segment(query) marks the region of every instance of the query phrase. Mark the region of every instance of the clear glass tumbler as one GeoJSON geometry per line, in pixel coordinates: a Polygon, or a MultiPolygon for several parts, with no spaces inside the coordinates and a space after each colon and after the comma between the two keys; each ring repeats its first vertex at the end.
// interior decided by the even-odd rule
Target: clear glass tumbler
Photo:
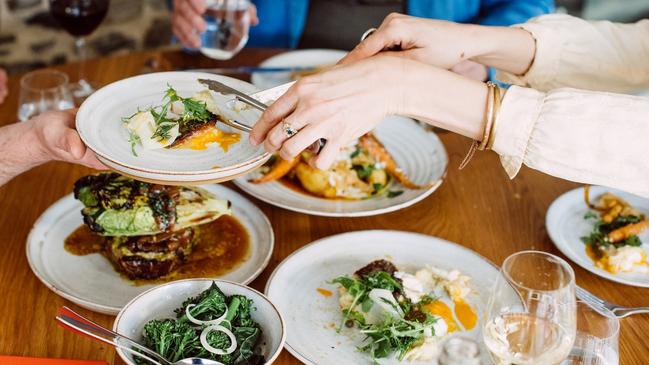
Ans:
{"type": "Polygon", "coordinates": [[[619,335],[620,323],[618,318],[610,311],[604,308],[596,310],[584,302],[577,300],[577,331],[575,343],[569,355],[560,365],[619,365],[619,335]]]}
{"type": "Polygon", "coordinates": [[[483,336],[484,342],[495,364],[540,365],[557,365],[568,356],[574,343],[576,331],[575,273],[566,261],[554,255],[538,251],[523,251],[510,256],[504,261],[487,305],[483,322],[483,336]]]}
{"type": "Polygon", "coordinates": [[[200,50],[205,56],[219,60],[226,60],[231,58],[239,52],[247,43],[250,24],[250,16],[249,9],[251,5],[250,0],[205,0],[206,10],[204,17],[207,24],[207,30],[201,34],[201,46],[200,50]]]}
{"type": "Polygon", "coordinates": [[[18,113],[18,120],[25,121],[37,115],[50,110],[62,110],[74,107],[74,100],[69,88],[68,76],[64,73],[59,71],[48,69],[41,69],[25,74],[20,81],[20,89],[18,113]]]}

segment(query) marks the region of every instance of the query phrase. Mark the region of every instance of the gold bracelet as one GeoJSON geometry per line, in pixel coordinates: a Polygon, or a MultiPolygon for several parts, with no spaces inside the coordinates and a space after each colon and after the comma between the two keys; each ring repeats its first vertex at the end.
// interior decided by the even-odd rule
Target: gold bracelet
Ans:
{"type": "Polygon", "coordinates": [[[483,133],[483,137],[478,147],[479,151],[485,150],[489,140],[494,119],[495,103],[495,90],[498,88],[493,82],[489,81],[487,82],[488,90],[487,102],[486,115],[486,120],[483,133]]]}
{"type": "Polygon", "coordinates": [[[491,151],[495,140],[495,135],[496,125],[497,119],[502,102],[501,90],[497,86],[495,90],[494,101],[494,112],[493,121],[486,148],[491,151]]]}
{"type": "Polygon", "coordinates": [[[488,143],[488,139],[490,134],[490,126],[493,122],[494,106],[494,101],[495,89],[497,89],[496,85],[490,81],[487,82],[488,92],[486,103],[485,112],[484,119],[483,117],[485,128],[483,134],[483,138],[481,142],[474,140],[471,145],[469,150],[458,168],[461,170],[466,167],[475,154],[476,150],[483,150],[488,143]]]}

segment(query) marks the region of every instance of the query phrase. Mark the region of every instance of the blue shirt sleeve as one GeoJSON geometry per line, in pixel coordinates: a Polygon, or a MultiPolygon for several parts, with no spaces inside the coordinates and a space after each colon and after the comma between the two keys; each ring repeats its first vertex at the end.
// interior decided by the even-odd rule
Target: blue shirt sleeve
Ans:
{"type": "Polygon", "coordinates": [[[480,6],[480,11],[476,23],[484,25],[490,25],[505,26],[522,23],[534,17],[553,12],[555,8],[553,0],[482,0],[480,6]]]}

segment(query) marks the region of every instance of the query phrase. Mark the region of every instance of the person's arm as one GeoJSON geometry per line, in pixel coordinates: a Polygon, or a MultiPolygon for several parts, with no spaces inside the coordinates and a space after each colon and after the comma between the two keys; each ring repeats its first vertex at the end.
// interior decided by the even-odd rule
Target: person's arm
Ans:
{"type": "MultiPolygon", "coordinates": [[[[626,92],[649,88],[649,68],[646,63],[649,58],[649,20],[643,20],[633,24],[621,24],[604,21],[587,21],[566,15],[549,15],[534,19],[528,23],[515,26],[529,32],[536,41],[536,55],[529,71],[523,76],[506,68],[498,78],[506,82],[528,86],[541,90],[549,90],[561,87],[571,87],[583,89],[619,92],[626,92]]],[[[496,57],[505,58],[497,51],[491,51],[496,57]]]]}
{"type": "Polygon", "coordinates": [[[493,150],[500,155],[503,166],[511,178],[517,174],[522,164],[554,176],[577,182],[609,186],[647,197],[649,197],[649,151],[644,137],[649,136],[649,98],[566,88],[553,90],[546,93],[527,88],[512,86],[506,92],[499,115],[495,123],[493,150]]]}
{"type": "Polygon", "coordinates": [[[87,149],[74,129],[75,111],[47,112],[26,122],[12,124],[0,128],[0,187],[14,177],[40,164],[53,160],[58,160],[81,164],[94,168],[101,169],[106,169],[96,158],[93,152],[87,149]]]}
{"type": "Polygon", "coordinates": [[[618,24],[604,21],[590,22],[566,15],[546,15],[514,27],[488,27],[417,18],[394,14],[385,19],[381,27],[346,56],[340,63],[348,63],[372,56],[396,45],[402,46],[403,52],[385,52],[395,56],[413,59],[447,69],[467,59],[504,71],[499,78],[503,81],[545,90],[566,87],[623,92],[649,88],[649,69],[646,62],[649,57],[649,19],[633,24],[618,24]]]}
{"type": "MultiPolygon", "coordinates": [[[[279,151],[282,158],[290,159],[321,138],[328,139],[325,148],[312,163],[320,169],[327,169],[335,159],[341,147],[371,130],[388,115],[405,115],[477,140],[483,137],[487,94],[487,85],[438,68],[407,59],[385,56],[377,56],[307,77],[299,81],[263,114],[250,136],[253,144],[264,142],[268,151],[279,151]],[[290,137],[285,134],[282,120],[299,132],[290,137]]],[[[579,182],[605,185],[649,197],[649,153],[643,136],[649,136],[649,98],[570,89],[560,89],[547,93],[514,86],[506,92],[498,117],[494,123],[493,150],[500,155],[504,168],[512,179],[517,174],[522,164],[555,176],[579,182]]]]}

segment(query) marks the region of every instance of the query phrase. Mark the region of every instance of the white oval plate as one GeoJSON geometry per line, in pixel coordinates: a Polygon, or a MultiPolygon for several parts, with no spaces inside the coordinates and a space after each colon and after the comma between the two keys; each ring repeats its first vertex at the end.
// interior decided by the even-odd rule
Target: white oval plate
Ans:
{"type": "MultiPolygon", "coordinates": [[[[26,252],[30,267],[36,276],[49,288],[59,295],[87,309],[108,314],[117,314],[122,307],[137,295],[155,286],[149,285],[134,286],[120,276],[106,258],[100,254],[94,254],[79,256],[68,253],[63,247],[65,238],[83,223],[81,214],[82,204],[69,194],[48,208],[35,223],[27,239],[26,252]]],[[[243,224],[250,236],[250,245],[249,256],[238,268],[218,278],[245,284],[249,283],[260,274],[268,263],[273,250],[274,237],[271,225],[261,210],[241,195],[225,187],[218,185],[201,186],[220,198],[231,200],[233,215],[243,224]]]]}
{"type": "MultiPolygon", "coordinates": [[[[286,52],[269,58],[259,65],[261,67],[316,67],[334,65],[348,53],[346,51],[329,49],[306,49],[286,52]]],[[[267,89],[293,81],[290,72],[272,73],[268,73],[261,72],[251,74],[251,82],[260,89],[267,89]]]]}
{"type": "MultiPolygon", "coordinates": [[[[269,279],[265,291],[268,296],[277,306],[285,319],[288,335],[285,348],[305,364],[331,365],[350,364],[371,364],[371,358],[355,349],[363,337],[353,339],[352,330],[344,330],[339,335],[335,328],[341,320],[337,294],[327,298],[316,292],[317,287],[337,293],[336,286],[327,283],[334,278],[343,275],[350,275],[373,260],[387,258],[393,262],[401,269],[408,271],[432,265],[445,269],[457,269],[471,277],[471,286],[477,294],[472,303],[478,304],[478,316],[482,319],[491,288],[497,277],[499,269],[489,261],[467,248],[435,237],[406,232],[374,230],[345,233],[321,239],[301,248],[285,259],[275,270],[269,279]]],[[[480,320],[475,329],[461,334],[473,338],[481,343],[480,320]]],[[[399,364],[421,364],[422,362],[400,362],[395,359],[383,359],[379,362],[384,365],[399,364]]],[[[482,349],[484,363],[491,363],[485,349],[482,349]]]]}
{"type": "MultiPolygon", "coordinates": [[[[196,80],[204,77],[220,81],[244,92],[252,93],[258,90],[250,84],[236,79],[206,73],[188,72],[164,72],[137,76],[121,80],[108,85],[93,93],[80,107],[76,120],[76,127],[84,143],[100,157],[111,162],[111,166],[118,171],[123,169],[158,175],[158,180],[175,179],[180,175],[191,176],[203,175],[196,180],[206,180],[205,175],[216,176],[224,178],[237,175],[232,173],[245,167],[253,168],[256,163],[269,157],[262,147],[252,147],[247,141],[247,134],[242,134],[240,142],[230,147],[227,153],[214,143],[208,149],[200,151],[185,149],[168,149],[146,150],[140,146],[136,147],[137,157],[132,153],[128,133],[122,124],[121,118],[129,116],[138,110],[161,104],[167,85],[174,87],[181,96],[188,97],[199,91],[207,89],[196,80]]],[[[250,109],[236,113],[226,106],[231,97],[212,93],[223,114],[227,117],[249,125],[254,125],[260,115],[258,111],[250,109]]],[[[229,126],[219,125],[224,130],[233,131],[229,126]]]]}
{"type": "MultiPolygon", "coordinates": [[[[174,317],[174,310],[182,305],[183,301],[190,297],[194,297],[210,287],[213,281],[209,279],[187,279],[164,284],[150,289],[131,300],[120,312],[116,318],[113,327],[114,331],[141,343],[143,327],[150,320],[174,317]]],[[[286,329],[284,320],[276,307],[266,296],[251,288],[232,282],[220,280],[215,280],[220,289],[227,295],[243,295],[253,300],[256,310],[252,312],[251,316],[260,326],[262,330],[262,352],[266,360],[266,364],[271,364],[279,355],[286,339],[286,329]]],[[[117,349],[118,354],[128,365],[135,365],[132,356],[121,349],[117,349]]]]}
{"type": "MultiPolygon", "coordinates": [[[[589,234],[592,229],[592,223],[585,220],[584,216],[589,210],[584,201],[583,194],[583,188],[578,188],[565,193],[556,199],[550,206],[546,215],[546,228],[551,239],[559,250],[571,260],[583,268],[599,276],[618,283],[641,287],[649,287],[649,274],[635,273],[626,273],[612,274],[597,267],[585,252],[585,247],[580,238],[589,234]]],[[[597,186],[592,186],[590,192],[591,201],[595,200],[598,196],[606,192],[611,192],[621,197],[634,207],[649,216],[649,200],[619,190],[597,186]]],[[[638,235],[643,243],[642,248],[649,253],[649,230],[638,235]]]]}
{"type": "Polygon", "coordinates": [[[248,181],[262,175],[257,171],[245,176],[235,179],[234,183],[246,192],[267,203],[293,211],[315,215],[337,217],[352,217],[376,215],[394,211],[410,206],[427,197],[441,185],[448,165],[448,157],[442,143],[434,133],[426,130],[416,122],[408,118],[395,116],[388,118],[377,127],[374,133],[392,155],[397,163],[414,182],[422,184],[433,182],[430,188],[419,190],[408,189],[395,182],[390,189],[391,191],[402,190],[402,194],[392,198],[383,195],[362,200],[345,200],[320,198],[298,192],[277,181],[260,184],[253,184],[248,181]]]}

